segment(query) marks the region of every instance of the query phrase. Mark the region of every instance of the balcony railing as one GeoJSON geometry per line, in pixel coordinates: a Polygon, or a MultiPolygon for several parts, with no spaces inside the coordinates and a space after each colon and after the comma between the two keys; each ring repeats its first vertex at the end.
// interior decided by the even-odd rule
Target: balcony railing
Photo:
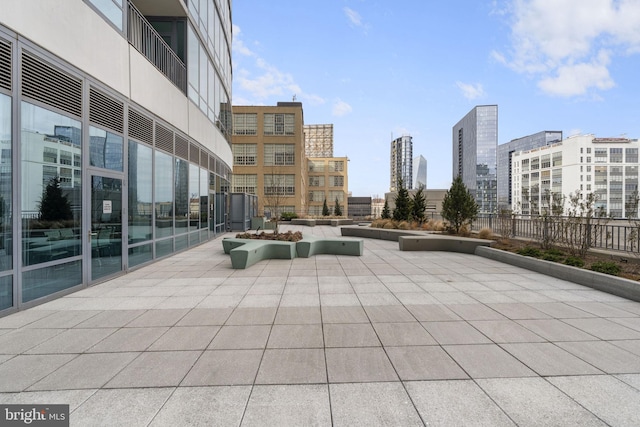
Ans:
{"type": "Polygon", "coordinates": [[[135,7],[131,2],[128,2],[128,42],[135,48],[153,64],[185,94],[187,89],[186,66],[156,31],[146,19],[135,7]]]}

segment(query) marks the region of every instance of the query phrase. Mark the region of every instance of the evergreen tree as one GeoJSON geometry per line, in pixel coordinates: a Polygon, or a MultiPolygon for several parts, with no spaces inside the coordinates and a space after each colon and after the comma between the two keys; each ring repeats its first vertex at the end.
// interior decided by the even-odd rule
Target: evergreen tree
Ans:
{"type": "Polygon", "coordinates": [[[411,214],[412,218],[421,223],[425,220],[426,203],[426,199],[424,195],[424,187],[421,185],[416,192],[413,197],[411,205],[411,214]]]}
{"type": "Polygon", "coordinates": [[[324,201],[322,211],[322,215],[325,216],[329,216],[330,214],[330,212],[327,203],[326,199],[324,199],[324,201]]]}
{"type": "Polygon", "coordinates": [[[60,181],[59,177],[54,177],[49,182],[45,188],[43,194],[39,207],[40,215],[40,219],[46,221],[71,220],[73,216],[70,203],[65,195],[63,195],[60,185],[60,181]]]}
{"type": "Polygon", "coordinates": [[[385,201],[382,212],[381,213],[381,218],[384,219],[390,219],[391,217],[391,215],[389,205],[387,200],[385,198],[385,201]]]}
{"type": "Polygon", "coordinates": [[[404,188],[403,181],[399,179],[399,187],[398,192],[396,196],[395,203],[395,208],[393,212],[393,219],[399,221],[404,221],[409,220],[410,213],[411,209],[411,200],[409,196],[408,190],[404,188]]]}
{"type": "Polygon", "coordinates": [[[342,211],[341,206],[337,197],[336,196],[334,210],[334,215],[338,217],[341,217],[342,215],[342,211]]]}
{"type": "Polygon", "coordinates": [[[451,187],[445,194],[442,205],[442,217],[449,222],[452,231],[457,234],[464,225],[469,224],[476,219],[478,212],[478,206],[473,196],[463,182],[461,177],[457,176],[454,180],[451,187]]]}

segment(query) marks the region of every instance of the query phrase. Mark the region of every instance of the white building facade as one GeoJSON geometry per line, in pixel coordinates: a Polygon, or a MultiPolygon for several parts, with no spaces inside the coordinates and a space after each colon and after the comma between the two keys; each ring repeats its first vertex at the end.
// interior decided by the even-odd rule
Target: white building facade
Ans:
{"type": "Polygon", "coordinates": [[[231,43],[232,37],[231,0],[34,0],[3,2],[0,21],[0,315],[36,305],[121,274],[206,241],[226,230],[232,159],[231,140],[231,43]]]}
{"type": "Polygon", "coordinates": [[[512,180],[513,210],[515,214],[534,215],[548,212],[551,197],[564,196],[566,209],[569,196],[579,193],[584,197],[591,192],[596,195],[596,207],[613,218],[625,218],[639,215],[633,201],[638,189],[638,153],[640,143],[637,139],[617,138],[597,138],[592,135],[577,135],[565,139],[561,142],[532,150],[513,153],[512,162],[513,179],[512,180]]]}

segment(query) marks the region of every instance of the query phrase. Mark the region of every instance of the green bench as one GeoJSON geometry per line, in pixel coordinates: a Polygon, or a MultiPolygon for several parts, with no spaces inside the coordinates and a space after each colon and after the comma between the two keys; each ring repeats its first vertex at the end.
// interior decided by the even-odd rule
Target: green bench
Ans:
{"type": "Polygon", "coordinates": [[[233,238],[224,238],[222,241],[224,253],[228,255],[232,249],[243,245],[251,241],[251,240],[247,239],[233,238]]]}
{"type": "Polygon", "coordinates": [[[362,256],[364,243],[361,239],[322,238],[313,236],[306,236],[295,244],[298,256],[302,258],[306,258],[318,254],[330,254],[339,255],[362,256]]]}
{"type": "Polygon", "coordinates": [[[293,259],[296,255],[296,245],[294,242],[267,240],[234,239],[223,239],[223,247],[230,256],[233,269],[244,269],[264,259],[293,259]],[[226,244],[224,240],[229,240],[226,244]]]}

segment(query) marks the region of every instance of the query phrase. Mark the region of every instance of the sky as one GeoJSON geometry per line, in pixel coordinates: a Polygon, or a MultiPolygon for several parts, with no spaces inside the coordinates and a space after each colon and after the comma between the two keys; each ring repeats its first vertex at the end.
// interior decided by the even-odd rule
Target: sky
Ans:
{"type": "Polygon", "coordinates": [[[355,0],[233,0],[233,16],[233,105],[271,105],[295,99],[303,104],[304,124],[334,124],[334,157],[349,157],[348,186],[353,196],[383,196],[390,188],[390,140],[403,135],[412,135],[414,156],[423,155],[428,161],[427,189],[448,189],[452,181],[452,127],[477,105],[498,104],[498,144],[545,130],[563,131],[565,137],[576,134],[593,134],[597,137],[640,138],[640,0],[355,0]]]}

